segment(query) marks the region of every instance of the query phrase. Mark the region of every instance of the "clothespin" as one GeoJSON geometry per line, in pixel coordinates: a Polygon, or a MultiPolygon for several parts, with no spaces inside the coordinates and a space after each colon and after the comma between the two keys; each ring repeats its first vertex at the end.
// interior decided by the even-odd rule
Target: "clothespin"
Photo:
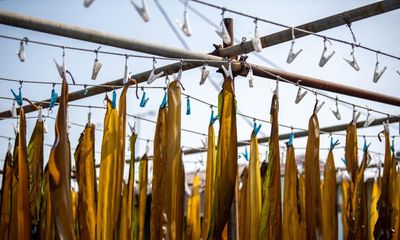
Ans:
{"type": "Polygon", "coordinates": [[[131,4],[133,5],[135,9],[144,21],[147,22],[150,20],[150,14],[148,10],[147,5],[145,0],[142,0],[142,7],[141,7],[134,2],[135,1],[131,0],[131,4]]]}
{"type": "Polygon", "coordinates": [[[111,105],[114,110],[116,106],[116,102],[117,94],[115,90],[113,90],[112,97],[111,105]]]}
{"type": "Polygon", "coordinates": [[[154,56],[153,58],[153,64],[152,71],[151,71],[147,80],[147,84],[150,84],[160,77],[164,74],[164,71],[162,71],[157,74],[155,74],[155,68],[156,60],[154,56]]]}
{"type": "Polygon", "coordinates": [[[87,123],[90,124],[91,124],[92,115],[91,110],[91,106],[88,107],[89,109],[87,117],[87,123]]]}
{"type": "Polygon", "coordinates": [[[353,106],[353,116],[352,123],[355,124],[356,124],[358,119],[359,119],[361,113],[358,111],[356,111],[355,106],[354,104],[353,106]]]}
{"type": "Polygon", "coordinates": [[[54,58],[53,60],[55,64],[59,74],[62,79],[66,80],[66,69],[65,52],[65,47],[62,47],[63,51],[62,56],[62,65],[59,65],[57,61],[54,58]]]}
{"type": "Polygon", "coordinates": [[[210,105],[211,109],[210,124],[211,125],[215,124],[213,123],[220,117],[218,115],[214,116],[214,113],[212,105],[211,107],[210,105]]]}
{"type": "Polygon", "coordinates": [[[85,83],[84,86],[84,91],[83,95],[86,96],[88,93],[87,85],[85,83]]]}
{"type": "Polygon", "coordinates": [[[19,92],[18,90],[18,95],[15,93],[13,89],[11,89],[11,91],[13,95],[15,100],[19,106],[22,106],[23,102],[22,91],[21,93],[22,87],[22,81],[20,81],[19,92]]]}
{"type": "Polygon", "coordinates": [[[254,87],[254,78],[253,71],[251,67],[251,65],[249,65],[249,70],[247,76],[247,78],[249,82],[249,87],[252,88],[254,87]]]}
{"type": "Polygon", "coordinates": [[[99,49],[102,47],[100,46],[95,50],[94,51],[96,55],[93,66],[91,79],[94,80],[96,80],[98,74],[102,66],[102,64],[98,59],[98,55],[99,49]]]}
{"type": "Polygon", "coordinates": [[[162,107],[162,109],[166,107],[167,103],[167,94],[165,90],[164,96],[162,102],[160,106],[161,109],[162,107]]]}
{"type": "Polygon", "coordinates": [[[143,87],[141,88],[143,93],[142,96],[140,103],[140,107],[144,108],[146,105],[149,99],[150,98],[146,98],[146,92],[145,92],[143,87]]]}
{"type": "Polygon", "coordinates": [[[294,52],[295,37],[294,32],[294,28],[292,28],[292,37],[291,46],[287,59],[287,63],[289,63],[289,64],[293,62],[296,57],[301,53],[303,49],[301,49],[296,52],[294,52]]]}
{"type": "Polygon", "coordinates": [[[44,133],[48,134],[46,133],[48,133],[48,129],[46,121],[46,119],[44,119],[43,122],[44,133]]]}
{"type": "Polygon", "coordinates": [[[331,135],[330,140],[330,150],[334,150],[333,149],[340,144],[338,138],[334,143],[333,138],[331,135]]]}
{"type": "Polygon", "coordinates": [[[307,91],[301,92],[301,88],[299,82],[302,80],[298,80],[300,81],[297,81],[296,85],[298,86],[298,89],[295,101],[296,105],[297,104],[302,100],[307,93],[307,91]]]}
{"type": "Polygon", "coordinates": [[[335,110],[331,109],[330,109],[332,113],[333,113],[337,120],[341,120],[341,116],[338,106],[338,98],[336,95],[335,104],[336,108],[335,110]]]}
{"type": "Polygon", "coordinates": [[[254,33],[254,37],[251,37],[252,41],[252,43],[253,47],[256,52],[261,52],[262,48],[262,45],[261,40],[259,36],[258,30],[258,26],[257,24],[258,20],[256,17],[254,20],[255,28],[254,33]]]}
{"type": "Polygon", "coordinates": [[[147,140],[146,145],[146,147],[145,154],[148,155],[150,148],[149,144],[149,140],[147,140]]]}
{"type": "Polygon", "coordinates": [[[344,58],[343,58],[354,70],[359,71],[360,69],[360,68],[355,58],[354,51],[355,44],[351,44],[352,50],[350,54],[350,55],[352,58],[352,60],[351,60],[344,58]]]}
{"type": "Polygon", "coordinates": [[[128,124],[132,135],[134,135],[136,131],[135,132],[136,122],[136,117],[134,118],[134,122],[133,127],[130,123],[129,121],[128,124]]]}
{"type": "Polygon", "coordinates": [[[17,113],[15,103],[15,99],[12,104],[12,106],[10,110],[12,117],[15,118],[17,117],[17,113]]]}
{"type": "Polygon", "coordinates": [[[190,98],[191,97],[187,96],[186,103],[186,115],[190,115],[191,113],[190,98]]]}
{"type": "Polygon", "coordinates": [[[56,101],[58,97],[58,92],[57,94],[55,90],[54,86],[55,88],[55,83],[53,83],[53,87],[51,93],[51,95],[49,107],[50,112],[55,105],[56,101]]]}
{"type": "Polygon", "coordinates": [[[324,67],[324,66],[331,58],[335,53],[335,51],[331,51],[329,54],[328,51],[326,43],[329,42],[331,46],[332,44],[325,36],[324,38],[324,46],[323,51],[321,55],[320,62],[319,60],[319,65],[320,67],[324,67]]]}
{"type": "Polygon", "coordinates": [[[123,84],[125,84],[128,80],[128,60],[129,56],[127,55],[125,55],[125,60],[124,71],[123,84]]]}
{"type": "Polygon", "coordinates": [[[292,146],[293,144],[294,136],[293,127],[291,127],[291,132],[289,136],[289,139],[287,143],[287,146],[292,146]]]}
{"type": "Polygon", "coordinates": [[[201,72],[201,79],[199,85],[203,85],[207,78],[209,74],[209,70],[207,70],[207,64],[208,63],[204,62],[201,72]]]}
{"type": "Polygon", "coordinates": [[[273,94],[279,97],[279,80],[280,76],[278,75],[276,80],[276,84],[275,89],[273,92],[273,94]]]}
{"type": "Polygon", "coordinates": [[[184,15],[183,23],[182,25],[178,19],[176,21],[177,26],[181,29],[186,36],[189,37],[192,35],[191,27],[187,11],[187,7],[189,0],[185,0],[184,7],[184,11],[183,15],[184,15]]]}
{"type": "Polygon", "coordinates": [[[42,106],[39,106],[38,109],[38,120],[36,121],[40,122],[44,122],[43,121],[42,106]]]}
{"type": "Polygon", "coordinates": [[[219,30],[215,29],[215,31],[218,35],[223,41],[225,44],[229,45],[232,41],[232,40],[228,32],[227,28],[225,24],[224,19],[225,8],[223,8],[221,13],[222,19],[220,24],[221,28],[221,30],[219,30]]]}
{"type": "Polygon", "coordinates": [[[375,117],[374,117],[370,114],[370,110],[367,105],[368,110],[367,108],[367,116],[365,122],[364,120],[364,125],[363,127],[365,128],[369,126],[375,121],[375,117]]]}
{"type": "Polygon", "coordinates": [[[230,77],[232,81],[234,79],[233,76],[231,63],[231,59],[230,61],[229,59],[228,68],[227,70],[224,65],[221,65],[221,67],[224,73],[225,77],[230,77]]]}
{"type": "Polygon", "coordinates": [[[182,73],[182,68],[184,64],[185,66],[185,64],[181,58],[180,63],[181,65],[176,77],[174,75],[174,80],[179,81],[181,81],[182,73]]]}
{"type": "Polygon", "coordinates": [[[317,93],[315,93],[316,98],[316,102],[315,106],[314,113],[317,114],[321,108],[322,108],[325,103],[323,100],[319,105],[319,101],[317,97],[317,93]]]}
{"type": "Polygon", "coordinates": [[[20,47],[18,52],[17,53],[18,57],[20,61],[21,62],[25,62],[26,58],[25,57],[25,46],[29,45],[28,44],[29,39],[26,37],[25,37],[21,40],[20,45],[20,47]]]}
{"type": "Polygon", "coordinates": [[[345,166],[346,164],[346,159],[342,157],[340,158],[341,160],[344,164],[345,166]]]}
{"type": "Polygon", "coordinates": [[[245,147],[245,151],[241,153],[240,154],[244,157],[246,161],[249,161],[249,157],[247,147],[245,147]]]}
{"type": "Polygon", "coordinates": [[[385,71],[386,71],[387,67],[385,66],[384,65],[383,69],[379,70],[379,65],[378,54],[380,53],[379,50],[376,54],[376,61],[374,73],[373,78],[373,82],[376,83],[377,83],[385,71]]]}
{"type": "Polygon", "coordinates": [[[84,7],[89,8],[87,7],[91,7],[89,6],[95,1],[93,0],[84,0],[84,7]]]}
{"type": "Polygon", "coordinates": [[[363,135],[364,141],[363,149],[365,152],[369,150],[368,149],[371,144],[372,143],[367,144],[366,137],[364,136],[363,135]]]}
{"type": "Polygon", "coordinates": [[[257,127],[256,119],[253,119],[253,123],[254,121],[253,126],[253,135],[256,137],[262,125],[260,123],[257,127]]]}

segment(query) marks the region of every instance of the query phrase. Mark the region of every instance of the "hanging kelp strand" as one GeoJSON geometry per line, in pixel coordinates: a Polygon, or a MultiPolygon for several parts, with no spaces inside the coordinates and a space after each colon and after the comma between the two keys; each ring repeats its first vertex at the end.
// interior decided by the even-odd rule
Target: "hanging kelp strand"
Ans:
{"type": "Polygon", "coordinates": [[[40,214],[39,237],[39,239],[46,240],[50,240],[54,239],[54,219],[52,207],[50,186],[49,173],[49,168],[47,164],[43,175],[42,202],[41,200],[40,214]]]}
{"type": "Polygon", "coordinates": [[[133,133],[132,134],[129,139],[131,155],[130,154],[129,174],[128,179],[128,183],[126,187],[127,191],[127,204],[126,202],[127,208],[126,212],[127,216],[127,221],[129,233],[129,239],[134,239],[136,238],[137,226],[136,213],[135,208],[136,210],[135,203],[136,203],[135,192],[134,184],[135,176],[134,178],[135,172],[135,145],[137,137],[137,134],[133,133]]]}
{"type": "Polygon", "coordinates": [[[72,207],[73,225],[74,230],[78,240],[79,238],[80,240],[79,236],[79,229],[78,212],[78,192],[73,189],[71,191],[71,201],[72,207]]]}
{"type": "Polygon", "coordinates": [[[298,195],[300,208],[299,215],[299,239],[306,240],[307,238],[306,218],[305,214],[306,210],[305,193],[305,178],[304,174],[299,174],[298,179],[298,195]]]}
{"type": "Polygon", "coordinates": [[[281,224],[281,194],[280,171],[280,160],[278,130],[279,129],[278,122],[278,110],[279,106],[277,94],[274,94],[272,98],[271,108],[270,112],[271,118],[271,131],[269,143],[268,168],[264,179],[262,191],[264,192],[263,197],[262,209],[260,219],[260,225],[258,239],[280,239],[282,227],[281,224]]]}
{"type": "Polygon", "coordinates": [[[32,225],[37,226],[39,222],[40,207],[41,195],[41,184],[43,172],[43,155],[44,133],[44,128],[43,121],[38,120],[33,131],[28,147],[28,154],[30,178],[29,190],[31,203],[30,202],[32,225]]]}
{"type": "Polygon", "coordinates": [[[220,237],[227,222],[230,212],[232,201],[235,193],[237,172],[237,137],[236,114],[236,104],[232,80],[229,78],[225,78],[222,88],[223,88],[219,95],[218,113],[220,126],[218,141],[216,167],[216,172],[213,198],[212,217],[210,231],[208,235],[208,239],[220,237]]]}
{"type": "Polygon", "coordinates": [[[151,216],[150,233],[151,239],[161,239],[163,236],[162,231],[162,227],[165,223],[163,221],[163,217],[164,201],[163,201],[165,185],[164,177],[164,173],[166,162],[166,156],[167,134],[166,135],[167,128],[166,123],[167,111],[167,107],[160,107],[158,113],[157,121],[156,126],[154,138],[153,159],[153,167],[152,190],[151,212],[151,216]]]}
{"type": "Polygon", "coordinates": [[[248,179],[247,198],[246,202],[247,206],[245,219],[246,225],[246,239],[257,239],[260,220],[261,206],[262,202],[261,195],[261,186],[260,165],[258,145],[258,141],[254,130],[251,135],[250,152],[248,179]]]}
{"type": "Polygon", "coordinates": [[[314,112],[309,121],[308,130],[309,131],[305,156],[305,184],[306,210],[305,214],[306,218],[307,234],[307,239],[322,239],[322,227],[320,183],[319,156],[320,134],[318,118],[315,112],[314,112]]]}
{"type": "Polygon", "coordinates": [[[343,235],[343,239],[347,239],[349,232],[349,220],[350,214],[351,188],[352,182],[350,181],[352,180],[347,177],[348,175],[347,176],[343,176],[342,181],[342,215],[343,235]]]}
{"type": "Polygon", "coordinates": [[[200,225],[201,227],[200,218],[200,185],[201,181],[200,178],[201,177],[196,174],[194,177],[192,186],[193,186],[191,195],[188,199],[188,203],[186,217],[186,238],[184,239],[191,240],[196,240],[200,239],[200,225]]]}
{"type": "Polygon", "coordinates": [[[86,239],[91,240],[95,239],[96,229],[97,199],[97,185],[95,165],[95,124],[87,123],[84,130],[79,138],[79,142],[74,154],[76,165],[76,177],[79,188],[78,199],[78,215],[80,228],[79,235],[80,239],[86,239]]]}
{"type": "Polygon", "coordinates": [[[246,222],[247,202],[247,197],[248,177],[248,171],[247,167],[245,167],[241,175],[240,179],[241,183],[241,187],[239,193],[239,208],[238,212],[239,222],[238,229],[239,227],[239,239],[246,239],[246,222]]]}
{"type": "Polygon", "coordinates": [[[148,159],[147,154],[144,154],[140,160],[139,173],[139,196],[138,217],[138,239],[140,240],[144,240],[144,232],[144,228],[146,213],[147,188],[148,178],[148,159]]]}
{"type": "Polygon", "coordinates": [[[18,228],[18,239],[25,240],[31,239],[31,230],[30,207],[29,179],[29,166],[27,149],[26,138],[26,120],[24,110],[20,108],[19,138],[18,149],[18,159],[17,157],[18,165],[17,169],[18,183],[18,212],[17,216],[18,228]]]}
{"type": "Polygon", "coordinates": [[[357,173],[357,168],[358,164],[357,163],[358,159],[357,138],[357,129],[356,125],[351,122],[347,127],[346,130],[346,141],[345,152],[346,168],[354,184],[357,173]]]}
{"type": "Polygon", "coordinates": [[[400,196],[399,192],[400,188],[400,172],[396,172],[396,160],[393,152],[392,157],[392,166],[390,178],[390,190],[392,210],[392,215],[391,224],[394,231],[393,235],[393,239],[399,239],[400,237],[400,196]]]}
{"type": "Polygon", "coordinates": [[[369,231],[369,238],[367,239],[373,240],[374,238],[373,234],[375,225],[378,218],[377,204],[380,194],[380,189],[377,178],[376,180],[375,178],[374,181],[372,185],[371,200],[369,210],[370,208],[370,212],[369,231]]]}
{"type": "Polygon", "coordinates": [[[338,224],[337,201],[336,176],[336,171],[334,161],[333,153],[331,148],[328,154],[327,160],[326,160],[324,168],[324,180],[322,186],[322,194],[321,199],[323,204],[322,209],[322,219],[323,239],[330,240],[334,240],[338,239],[338,224]]]}
{"type": "Polygon", "coordinates": [[[123,188],[122,198],[121,202],[120,211],[120,217],[118,225],[119,228],[118,237],[119,240],[126,240],[131,239],[129,234],[128,223],[128,214],[127,210],[128,200],[128,185],[123,182],[122,186],[123,188]]]}
{"type": "Polygon", "coordinates": [[[11,150],[9,148],[8,150],[5,159],[3,167],[2,188],[1,194],[0,221],[0,235],[3,239],[7,240],[9,235],[9,231],[11,215],[11,196],[12,178],[13,173],[11,164],[12,160],[11,150]]]}
{"type": "Polygon", "coordinates": [[[19,133],[17,133],[15,139],[14,147],[13,151],[12,172],[11,194],[11,215],[9,233],[9,239],[18,239],[18,216],[17,218],[18,212],[18,176],[17,178],[18,172],[18,161],[19,137],[19,133]]]}
{"type": "Polygon", "coordinates": [[[67,114],[68,92],[68,85],[65,78],[62,83],[62,90],[58,112],[55,124],[55,130],[56,134],[54,143],[50,153],[48,164],[49,169],[50,191],[52,209],[53,209],[56,238],[65,239],[75,239],[75,233],[73,227],[71,196],[71,184],[70,180],[71,176],[70,150],[67,129],[67,114]]]}
{"type": "Polygon", "coordinates": [[[381,189],[381,193],[377,204],[378,218],[374,228],[374,238],[378,240],[388,239],[392,239],[393,231],[391,223],[392,206],[390,200],[390,188],[389,184],[390,180],[390,175],[392,164],[391,152],[390,145],[389,134],[385,129],[383,132],[385,139],[385,150],[384,167],[382,181],[381,189]]]}
{"type": "Polygon", "coordinates": [[[283,222],[286,223],[282,225],[282,239],[286,240],[294,239],[298,238],[299,231],[299,212],[298,210],[299,202],[297,190],[297,168],[295,160],[295,153],[293,145],[287,144],[286,158],[285,167],[284,191],[283,210],[283,222]]]}

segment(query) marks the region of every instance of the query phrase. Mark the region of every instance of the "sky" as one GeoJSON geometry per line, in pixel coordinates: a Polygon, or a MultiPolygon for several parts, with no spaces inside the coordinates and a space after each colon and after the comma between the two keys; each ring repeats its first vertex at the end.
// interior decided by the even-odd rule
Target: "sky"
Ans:
{"type": "MultiPolygon", "coordinates": [[[[160,1],[147,1],[151,19],[147,23],[142,20],[128,0],[120,1],[96,0],[89,8],[85,8],[82,1],[61,1],[39,0],[35,1],[3,0],[0,4],[0,9],[91,29],[152,43],[179,48],[185,48],[167,23],[156,3],[160,5],[174,24],[178,18],[182,23],[184,6],[180,0],[160,1]]],[[[290,41],[263,50],[260,54],[269,61],[263,61],[253,54],[249,54],[248,62],[255,63],[362,89],[399,97],[400,77],[395,71],[400,69],[399,60],[379,55],[380,67],[387,66],[387,70],[377,84],[372,82],[376,58],[375,53],[356,48],[355,55],[361,69],[355,72],[342,58],[350,58],[351,46],[335,42],[329,48],[335,50],[335,55],[322,69],[318,64],[323,47],[323,39],[313,36],[308,36],[296,40],[295,49],[304,49],[291,65],[286,63],[290,41]]],[[[214,4],[291,26],[299,25],[368,4],[375,1],[239,1],[215,0],[214,4]]],[[[0,38],[0,77],[36,81],[61,82],[53,60],[61,61],[62,49],[29,43],[26,47],[26,61],[21,64],[16,53],[19,48],[19,42],[0,38]]],[[[368,47],[400,56],[398,23],[400,19],[400,10],[394,11],[353,23],[352,27],[358,42],[368,47]]],[[[99,59],[103,65],[96,81],[90,79],[95,53],[67,50],[66,55],[67,70],[71,71],[77,83],[85,84],[100,84],[123,77],[125,57],[100,54],[99,59]]],[[[275,81],[254,77],[254,88],[249,88],[246,77],[237,77],[235,83],[238,112],[260,119],[269,120],[269,112],[275,81]]],[[[306,129],[316,98],[309,92],[299,104],[294,103],[297,87],[282,82],[279,86],[279,122],[286,125],[306,129]]],[[[182,80],[186,94],[216,105],[223,76],[210,67],[210,77],[203,86],[199,86],[200,71],[196,68],[183,73],[182,80]]],[[[180,35],[191,50],[207,53],[213,50],[213,43],[221,44],[221,40],[214,31],[212,26],[189,9],[188,13],[193,35],[188,38],[178,29],[180,35]]],[[[93,49],[99,48],[98,44],[91,43],[4,25],[0,25],[0,35],[23,38],[61,45],[93,49]]],[[[186,115],[186,99],[182,97],[182,128],[206,134],[211,110],[208,105],[191,100],[191,115],[186,115]]],[[[144,108],[140,107],[132,89],[127,95],[127,113],[155,120],[164,92],[158,89],[145,89],[149,102],[144,108]]],[[[342,119],[337,121],[329,108],[335,109],[335,101],[318,96],[325,104],[318,114],[320,127],[324,127],[348,123],[352,117],[352,106],[338,103],[342,119]]],[[[233,18],[235,38],[249,37],[254,31],[254,20],[226,12],[224,16],[233,18]]],[[[400,115],[399,107],[338,94],[337,98],[394,115],[400,115]]],[[[22,96],[32,100],[42,100],[50,97],[52,86],[23,83],[22,96]]],[[[137,121],[138,135],[142,140],[137,142],[136,155],[140,156],[146,151],[146,139],[153,139],[155,124],[150,122],[137,121]]],[[[213,23],[218,25],[221,20],[221,11],[189,1],[189,5],[204,15],[213,23]]],[[[151,70],[152,59],[128,58],[129,72],[136,73],[151,70]]],[[[238,140],[249,140],[252,129],[252,120],[237,117],[238,140]]],[[[201,148],[204,135],[182,132],[182,144],[185,148],[201,148]]],[[[70,121],[79,124],[86,124],[89,109],[69,107],[70,121]]],[[[349,28],[343,26],[322,32],[322,34],[348,41],[352,40],[349,28]]],[[[206,158],[206,153],[184,157],[186,171],[193,171],[199,167],[206,168],[197,161],[206,158]]],[[[0,132],[2,136],[13,137],[13,126],[17,123],[15,119],[0,120],[0,132]]],[[[104,106],[104,93],[96,96],[73,102],[81,105],[104,106]]],[[[10,89],[18,89],[19,83],[0,81],[0,97],[12,97],[10,89]]],[[[92,108],[92,122],[102,130],[105,110],[92,108]]],[[[69,136],[72,148],[76,147],[83,128],[72,124],[69,136]]],[[[260,21],[258,27],[261,37],[283,29],[260,21]]],[[[54,120],[46,119],[48,131],[45,136],[45,143],[52,145],[54,138],[54,120]]],[[[385,147],[376,137],[366,139],[371,143],[370,151],[383,153],[385,147]]],[[[376,135],[382,130],[381,126],[357,130],[359,135],[376,135]]],[[[294,139],[297,154],[303,154],[307,138],[294,139]]],[[[0,160],[4,159],[9,141],[5,138],[0,138],[0,160]]],[[[101,50],[121,53],[144,54],[102,45],[101,50]]],[[[335,150],[335,164],[342,168],[343,147],[335,150]]],[[[12,100],[0,100],[0,112],[11,109],[12,100]]],[[[27,120],[27,138],[29,139],[35,123],[35,118],[27,120]]],[[[269,136],[270,125],[263,123],[259,136],[269,136]]],[[[321,136],[321,148],[329,147],[330,139],[326,134],[321,136]]],[[[96,131],[96,151],[100,152],[102,132],[96,131]]],[[[391,134],[399,136],[399,122],[390,125],[391,134]]],[[[265,158],[267,144],[260,144],[261,159],[265,158]]],[[[155,66],[163,66],[177,61],[159,60],[155,66]]],[[[164,77],[151,85],[165,87],[164,77]]],[[[344,136],[334,136],[344,147],[345,142],[344,136]]],[[[70,91],[83,90],[81,86],[70,85],[70,91]]],[[[290,128],[279,127],[280,134],[290,132],[290,128]]],[[[323,162],[328,152],[321,149],[320,157],[323,162]]],[[[360,121],[366,119],[366,111],[361,109],[360,121]]],[[[46,162],[51,147],[45,146],[46,162]]],[[[56,117],[57,108],[48,116],[56,117]]],[[[385,115],[372,113],[377,119],[385,115]]],[[[399,138],[395,138],[395,147],[399,146],[399,138]]],[[[100,154],[96,153],[96,162],[100,162],[100,154]]],[[[358,138],[360,148],[364,139],[358,138]]],[[[133,119],[128,117],[127,121],[133,124],[133,119]]],[[[60,85],[54,88],[60,93],[60,85]]],[[[38,113],[29,113],[34,118],[38,113]]],[[[332,97],[337,94],[326,92],[332,97]]],[[[373,155],[375,161],[380,155],[373,155]]],[[[240,163],[247,163],[241,158],[240,163]]]]}

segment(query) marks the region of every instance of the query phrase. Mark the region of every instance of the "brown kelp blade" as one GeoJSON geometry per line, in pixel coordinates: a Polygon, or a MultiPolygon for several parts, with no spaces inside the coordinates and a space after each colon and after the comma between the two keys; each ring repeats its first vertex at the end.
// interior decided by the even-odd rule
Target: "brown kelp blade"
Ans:
{"type": "Polygon", "coordinates": [[[283,222],[286,223],[282,225],[282,236],[284,240],[287,239],[287,240],[294,239],[298,238],[299,230],[299,221],[298,202],[299,204],[297,189],[297,168],[295,160],[295,153],[293,145],[287,145],[284,180],[284,189],[283,212],[283,222]]]}
{"type": "Polygon", "coordinates": [[[36,124],[30,139],[28,147],[28,156],[29,164],[30,188],[29,188],[31,204],[30,203],[32,223],[37,226],[39,222],[40,207],[41,195],[41,186],[40,186],[43,175],[43,160],[44,130],[44,126],[43,121],[37,120],[36,124]]]}
{"type": "Polygon", "coordinates": [[[351,193],[352,181],[346,177],[345,176],[342,180],[342,217],[343,235],[343,239],[347,239],[347,238],[349,234],[349,225],[350,211],[351,197],[351,193]]]}
{"type": "Polygon", "coordinates": [[[46,240],[50,240],[54,239],[54,219],[52,207],[50,186],[49,173],[49,169],[47,164],[43,175],[42,195],[40,211],[40,216],[39,235],[39,239],[46,240]]]}
{"type": "Polygon", "coordinates": [[[246,224],[247,204],[247,198],[248,178],[248,171],[247,167],[245,167],[241,175],[240,179],[241,183],[241,187],[239,191],[239,203],[238,207],[239,209],[238,213],[239,221],[239,227],[238,225],[239,231],[239,239],[246,239],[246,224]]]}
{"type": "Polygon", "coordinates": [[[219,118],[220,127],[218,141],[217,153],[216,174],[213,198],[212,217],[210,231],[207,238],[219,238],[221,235],[227,222],[230,212],[231,206],[235,191],[237,172],[237,137],[236,114],[236,105],[232,81],[228,78],[225,77],[222,90],[219,96],[219,102],[218,106],[219,110],[219,118]]]}
{"type": "Polygon", "coordinates": [[[80,228],[79,235],[80,239],[95,239],[96,229],[97,199],[97,185],[95,165],[95,124],[88,123],[85,128],[80,137],[79,142],[74,154],[76,165],[76,179],[79,187],[78,200],[78,215],[80,228]]]}
{"type": "Polygon", "coordinates": [[[399,239],[400,237],[400,184],[400,172],[397,172],[396,165],[396,160],[394,159],[394,155],[392,155],[392,166],[390,180],[391,195],[392,215],[391,224],[394,231],[393,235],[393,239],[399,239]]]}
{"type": "Polygon", "coordinates": [[[309,131],[306,150],[305,157],[305,188],[306,204],[307,204],[305,213],[306,217],[307,235],[307,239],[322,239],[322,228],[321,203],[320,182],[319,159],[319,149],[320,139],[319,124],[317,115],[314,112],[309,121],[308,127],[309,131]]]}
{"type": "Polygon", "coordinates": [[[355,124],[351,123],[347,126],[346,131],[346,143],[345,150],[346,168],[348,172],[352,179],[353,183],[354,183],[356,178],[358,166],[357,161],[358,161],[357,134],[357,128],[355,124]]]}
{"type": "Polygon", "coordinates": [[[271,133],[269,143],[268,168],[263,183],[263,189],[262,189],[264,198],[263,200],[260,220],[260,224],[258,236],[259,239],[280,239],[281,235],[282,225],[281,206],[282,208],[281,199],[280,167],[279,140],[278,112],[279,106],[277,94],[274,94],[272,99],[270,115],[271,115],[271,133]]]}
{"type": "Polygon", "coordinates": [[[11,150],[9,149],[6,154],[6,155],[3,167],[3,173],[2,184],[0,208],[0,234],[3,238],[4,239],[8,239],[11,216],[11,197],[12,181],[13,173],[11,163],[12,165],[12,159],[11,150]]]}
{"type": "Polygon", "coordinates": [[[138,218],[138,238],[139,240],[143,240],[145,235],[144,231],[144,227],[146,216],[146,206],[148,178],[148,158],[146,153],[140,160],[139,175],[139,197],[138,218]]]}
{"type": "Polygon", "coordinates": [[[13,152],[12,171],[11,192],[11,212],[10,223],[8,239],[18,239],[18,217],[17,219],[18,211],[18,172],[17,174],[18,168],[18,164],[19,134],[17,133],[16,135],[14,147],[13,152]]]}
{"type": "Polygon", "coordinates": [[[53,208],[55,231],[58,238],[75,240],[75,233],[73,227],[71,196],[71,185],[70,181],[71,175],[70,150],[67,129],[67,115],[68,93],[68,85],[65,79],[63,79],[62,86],[62,90],[58,112],[55,124],[55,141],[51,150],[48,163],[52,206],[53,208]]]}
{"type": "Polygon", "coordinates": [[[299,207],[300,211],[299,212],[299,239],[306,240],[307,238],[306,218],[305,217],[306,208],[305,187],[305,178],[304,174],[299,174],[298,179],[298,189],[299,207]]]}
{"type": "Polygon", "coordinates": [[[250,150],[249,167],[248,178],[247,199],[246,222],[246,235],[247,239],[256,239],[258,235],[260,217],[262,200],[261,199],[261,186],[260,165],[258,145],[258,140],[253,130],[251,137],[250,150]]]}
{"type": "Polygon", "coordinates": [[[332,150],[330,150],[324,167],[324,179],[322,189],[322,200],[323,204],[322,209],[322,219],[323,239],[330,240],[334,240],[338,239],[338,225],[337,200],[336,177],[336,172],[332,150]]]}
{"type": "Polygon", "coordinates": [[[136,219],[135,202],[136,204],[135,191],[134,184],[135,176],[134,178],[135,172],[135,145],[137,137],[138,136],[134,133],[133,132],[129,139],[131,155],[130,157],[129,172],[128,183],[126,187],[127,191],[126,202],[127,200],[126,206],[127,210],[127,220],[129,235],[129,239],[134,239],[136,236],[137,228],[136,223],[136,219]]]}

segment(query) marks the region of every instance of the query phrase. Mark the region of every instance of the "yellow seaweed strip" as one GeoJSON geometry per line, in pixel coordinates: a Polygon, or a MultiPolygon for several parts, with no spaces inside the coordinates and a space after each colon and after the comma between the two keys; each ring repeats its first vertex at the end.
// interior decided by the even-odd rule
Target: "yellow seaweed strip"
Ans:
{"type": "Polygon", "coordinates": [[[138,238],[139,240],[143,240],[144,238],[144,228],[146,213],[147,188],[148,178],[148,159],[146,154],[140,159],[139,174],[139,196],[138,217],[138,238]]]}
{"type": "Polygon", "coordinates": [[[330,150],[324,167],[324,179],[322,189],[322,200],[323,204],[322,209],[322,219],[323,239],[328,240],[338,240],[338,224],[337,201],[336,176],[336,172],[332,150],[330,150]]]}
{"type": "Polygon", "coordinates": [[[191,195],[188,199],[186,225],[186,238],[184,239],[191,240],[196,240],[200,239],[200,224],[201,226],[200,219],[200,185],[201,181],[199,176],[197,174],[194,176],[193,183],[192,193],[191,195]]]}
{"type": "Polygon", "coordinates": [[[369,238],[370,240],[374,240],[374,238],[373,233],[376,222],[378,218],[377,204],[380,194],[380,189],[377,178],[375,179],[372,185],[371,199],[370,208],[370,213],[369,232],[369,238]]]}
{"type": "Polygon", "coordinates": [[[9,149],[6,154],[6,155],[3,167],[2,189],[1,193],[1,197],[0,220],[0,236],[5,240],[9,239],[9,231],[11,215],[11,197],[12,181],[13,173],[11,164],[12,160],[12,157],[10,149],[9,149]]]}
{"type": "MultiPolygon", "coordinates": [[[[129,238],[127,239],[132,239],[130,240],[136,239],[137,227],[137,222],[135,202],[136,202],[135,193],[134,183],[135,179],[134,174],[135,176],[135,145],[137,137],[137,134],[133,133],[132,134],[129,139],[131,156],[130,157],[128,183],[126,187],[126,205],[127,211],[126,209],[127,217],[126,215],[127,221],[129,234],[129,238]]],[[[125,193],[125,188],[124,191],[125,193]]]]}

